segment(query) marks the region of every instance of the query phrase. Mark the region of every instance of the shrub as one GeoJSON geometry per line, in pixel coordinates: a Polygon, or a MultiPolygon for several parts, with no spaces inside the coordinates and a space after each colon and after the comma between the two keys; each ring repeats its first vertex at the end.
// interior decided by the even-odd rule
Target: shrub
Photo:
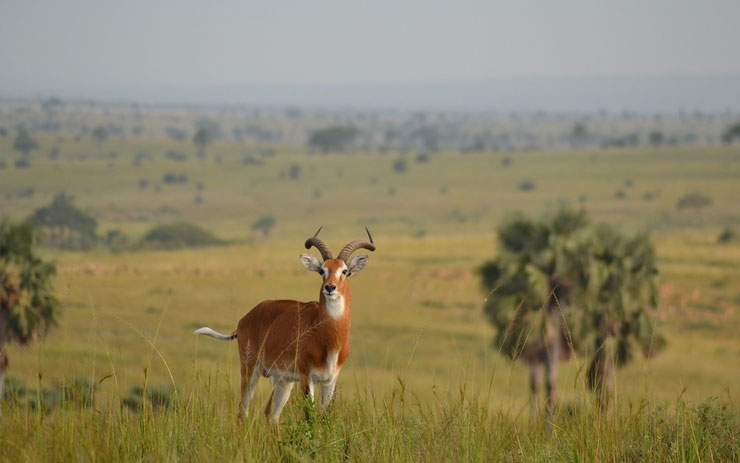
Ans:
{"type": "Polygon", "coordinates": [[[188,176],[183,173],[178,174],[176,173],[168,172],[163,175],[163,182],[171,184],[188,183],[188,176]]]}
{"type": "Polygon", "coordinates": [[[349,126],[332,126],[315,132],[310,135],[308,143],[309,148],[313,149],[317,149],[324,153],[333,152],[342,152],[350,148],[359,132],[355,127],[349,126]]]}
{"type": "Polygon", "coordinates": [[[619,199],[624,199],[626,196],[625,190],[619,189],[615,192],[615,197],[619,199]]]}
{"type": "Polygon", "coordinates": [[[17,159],[14,164],[16,168],[30,168],[31,164],[29,160],[25,159],[17,159]]]}
{"type": "Polygon", "coordinates": [[[510,157],[508,156],[504,156],[501,160],[501,164],[503,167],[507,167],[511,165],[512,161],[510,157]]]}
{"type": "Polygon", "coordinates": [[[132,164],[133,163],[134,166],[139,166],[143,160],[152,160],[152,155],[149,153],[144,151],[140,151],[135,154],[132,164]]]}
{"type": "Polygon", "coordinates": [[[50,160],[58,160],[60,156],[60,149],[57,147],[53,147],[49,152],[48,156],[50,160]]]}
{"type": "Polygon", "coordinates": [[[35,194],[35,189],[32,187],[25,187],[17,192],[16,195],[19,198],[30,198],[34,196],[35,194]]]}
{"type": "Polygon", "coordinates": [[[64,248],[83,249],[87,248],[96,242],[97,238],[96,234],[97,220],[74,205],[74,198],[63,193],[58,193],[54,197],[51,204],[38,209],[29,217],[28,221],[43,228],[47,235],[47,240],[50,245],[64,248]]]}
{"type": "Polygon", "coordinates": [[[168,151],[166,154],[166,158],[177,162],[183,162],[187,160],[187,155],[174,151],[168,151]]]}
{"type": "Polygon", "coordinates": [[[121,252],[130,248],[130,241],[127,235],[126,235],[119,229],[113,229],[108,231],[104,238],[104,243],[107,248],[113,252],[121,252]]]}
{"type": "Polygon", "coordinates": [[[3,391],[2,401],[21,407],[26,407],[32,410],[38,410],[44,413],[48,413],[58,408],[65,408],[71,405],[82,408],[93,406],[98,385],[87,377],[78,376],[70,380],[57,381],[49,388],[34,389],[28,387],[23,379],[10,375],[5,380],[3,391]]]}
{"type": "Polygon", "coordinates": [[[123,405],[133,411],[141,411],[145,406],[151,406],[152,409],[169,408],[177,403],[177,389],[170,385],[150,385],[145,389],[139,386],[135,386],[131,388],[127,397],[122,400],[123,405]]]}
{"type": "Polygon", "coordinates": [[[400,173],[405,173],[407,170],[407,164],[406,160],[402,159],[396,159],[393,164],[393,170],[397,173],[402,174],[400,173]]]}
{"type": "Polygon", "coordinates": [[[728,227],[727,226],[717,238],[717,242],[720,244],[724,244],[732,242],[740,241],[740,235],[734,230],[728,227]]]}
{"type": "Polygon", "coordinates": [[[209,231],[191,223],[183,222],[177,222],[169,224],[160,225],[153,228],[142,238],[142,245],[159,248],[172,249],[187,247],[193,247],[221,245],[226,243],[217,237],[209,231]]]}
{"type": "Polygon", "coordinates": [[[676,206],[679,210],[689,209],[693,209],[697,212],[712,205],[712,199],[699,193],[693,192],[685,195],[678,199],[676,206]]]}
{"type": "Polygon", "coordinates": [[[294,164],[290,166],[289,171],[289,177],[294,180],[298,179],[300,177],[301,171],[301,166],[297,164],[294,164]]]}
{"type": "Polygon", "coordinates": [[[429,156],[427,153],[421,152],[416,155],[415,160],[418,163],[427,163],[429,160],[429,156]]]}
{"type": "Polygon", "coordinates": [[[242,164],[247,165],[263,165],[264,163],[263,161],[259,159],[252,155],[246,155],[242,160],[242,164]]]}
{"type": "Polygon", "coordinates": [[[518,187],[520,191],[531,191],[535,189],[536,187],[534,182],[530,180],[526,180],[522,182],[521,182],[518,187]]]}

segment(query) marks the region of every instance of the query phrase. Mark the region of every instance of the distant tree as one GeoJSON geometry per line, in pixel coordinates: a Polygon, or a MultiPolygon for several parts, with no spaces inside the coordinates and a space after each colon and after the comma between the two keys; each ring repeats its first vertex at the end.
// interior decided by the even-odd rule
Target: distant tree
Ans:
{"type": "Polygon", "coordinates": [[[73,198],[63,193],[55,195],[50,205],[39,208],[28,218],[29,222],[42,228],[48,233],[48,241],[51,246],[78,248],[87,248],[96,241],[97,220],[75,206],[73,198]]]}
{"type": "Polygon", "coordinates": [[[723,132],[722,137],[723,142],[728,144],[732,143],[736,140],[740,140],[740,122],[731,125],[723,132]]]}
{"type": "Polygon", "coordinates": [[[18,133],[14,141],[13,145],[13,149],[20,152],[25,156],[27,156],[33,151],[39,148],[39,144],[25,129],[21,128],[18,133]]]}
{"type": "Polygon", "coordinates": [[[680,210],[688,209],[692,209],[698,213],[703,209],[709,207],[712,203],[712,199],[699,193],[692,192],[683,196],[677,200],[676,207],[680,210]]]}
{"type": "Polygon", "coordinates": [[[207,129],[213,139],[219,139],[222,135],[220,125],[218,122],[213,120],[209,118],[200,118],[194,123],[196,131],[202,129],[207,129]]]}
{"type": "Polygon", "coordinates": [[[359,132],[354,126],[332,126],[312,133],[309,139],[308,144],[311,149],[317,149],[324,153],[333,152],[342,152],[346,150],[351,146],[359,132]]]}
{"type": "Polygon", "coordinates": [[[92,136],[95,141],[97,145],[98,153],[102,153],[102,147],[103,143],[108,137],[108,132],[106,128],[102,126],[98,126],[92,131],[92,136]]]}
{"type": "Polygon", "coordinates": [[[8,366],[7,343],[14,342],[23,345],[31,342],[42,336],[56,324],[60,306],[53,289],[52,282],[56,269],[54,264],[42,258],[38,252],[39,237],[33,226],[27,223],[15,224],[3,219],[0,223],[0,397],[1,399],[5,374],[8,366]]]}
{"type": "Polygon", "coordinates": [[[43,101],[41,105],[43,110],[47,112],[51,111],[58,107],[63,107],[64,105],[63,101],[60,99],[56,97],[52,97],[43,101]]]}
{"type": "Polygon", "coordinates": [[[657,147],[663,144],[665,140],[665,136],[664,136],[663,132],[656,130],[657,131],[652,131],[649,135],[649,142],[652,146],[657,147]]]}
{"type": "Polygon", "coordinates": [[[421,141],[422,144],[425,149],[430,152],[437,152],[440,148],[440,136],[439,131],[436,126],[430,125],[426,125],[417,129],[412,133],[412,137],[421,141]]]}
{"type": "Polygon", "coordinates": [[[262,232],[264,241],[267,242],[271,233],[276,225],[276,219],[273,217],[275,216],[267,215],[262,216],[256,221],[251,225],[252,231],[258,231],[262,232]]]}
{"type": "Polygon", "coordinates": [[[301,166],[298,164],[292,164],[289,169],[289,177],[294,180],[296,180],[300,177],[301,171],[301,166]]]}
{"type": "Polygon", "coordinates": [[[209,129],[204,127],[197,130],[193,138],[193,143],[198,147],[197,156],[200,158],[204,158],[206,155],[206,148],[208,144],[210,144],[213,139],[212,133],[209,129]]]}
{"type": "Polygon", "coordinates": [[[570,135],[571,145],[575,147],[583,146],[588,140],[589,134],[585,124],[579,122],[574,125],[571,130],[570,135]]]}

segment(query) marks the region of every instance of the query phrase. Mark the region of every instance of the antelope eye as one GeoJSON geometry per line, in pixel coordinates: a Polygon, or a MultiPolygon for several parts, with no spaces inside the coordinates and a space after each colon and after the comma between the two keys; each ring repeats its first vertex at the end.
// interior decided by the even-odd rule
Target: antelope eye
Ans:
{"type": "Polygon", "coordinates": [[[348,270],[346,269],[345,268],[342,272],[342,274],[347,275],[348,275],[348,270]]]}

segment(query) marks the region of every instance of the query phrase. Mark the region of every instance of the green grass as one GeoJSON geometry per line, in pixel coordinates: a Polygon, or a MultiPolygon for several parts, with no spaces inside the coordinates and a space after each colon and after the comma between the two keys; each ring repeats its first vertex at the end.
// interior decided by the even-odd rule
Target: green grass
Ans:
{"type": "Polygon", "coordinates": [[[78,205],[98,217],[101,232],[117,227],[136,239],[157,224],[184,220],[199,224],[232,244],[220,247],[166,251],[144,250],[114,254],[98,249],[86,253],[46,251],[58,261],[57,290],[64,308],[59,328],[27,348],[10,347],[11,373],[38,390],[79,375],[101,381],[94,409],[63,408],[44,414],[5,402],[0,426],[0,459],[7,461],[149,461],[238,459],[426,461],[737,461],[739,436],[740,358],[740,244],[716,245],[716,237],[725,226],[740,227],[740,150],[736,147],[704,149],[685,148],[552,153],[438,154],[423,165],[410,161],[407,174],[393,173],[394,155],[304,156],[299,148],[282,147],[261,166],[241,165],[242,156],[257,149],[247,144],[215,143],[207,160],[195,160],[192,145],[161,140],[107,140],[103,152],[118,151],[117,160],[95,159],[92,141],[43,137],[29,169],[13,169],[10,137],[0,138],[0,157],[12,165],[0,172],[0,213],[19,220],[63,190],[76,196],[78,205]],[[509,210],[521,210],[538,216],[563,204],[584,205],[594,219],[616,223],[628,230],[651,229],[659,258],[661,304],[656,316],[669,341],[666,350],[650,360],[639,359],[617,372],[612,410],[603,416],[595,411],[583,386],[585,358],[563,364],[558,381],[558,395],[563,406],[548,434],[542,417],[530,418],[526,369],[499,356],[491,344],[493,333],[482,315],[483,299],[475,269],[495,254],[494,228],[509,210]],[[190,334],[202,324],[228,332],[245,312],[264,298],[316,299],[320,280],[299,266],[303,240],[323,224],[322,234],[333,249],[362,236],[364,225],[369,225],[379,246],[365,270],[353,278],[352,353],[340,376],[340,396],[328,418],[305,422],[298,398],[293,398],[283,417],[283,440],[275,440],[259,414],[269,391],[262,383],[252,408],[254,418],[244,425],[236,424],[238,370],[235,345],[190,334]],[[121,408],[120,399],[143,384],[175,384],[180,392],[178,407],[139,414],[121,408]],[[700,213],[677,211],[675,201],[690,190],[713,198],[713,205],[700,213]],[[276,217],[278,226],[268,242],[249,230],[250,224],[266,213],[276,217]],[[161,183],[165,172],[186,173],[190,181],[182,186],[161,183]],[[169,148],[190,154],[182,164],[164,159],[169,148]],[[303,166],[300,179],[279,178],[295,162],[303,166]],[[135,152],[150,151],[155,160],[132,165],[135,152]],[[44,155],[53,144],[61,147],[61,160],[52,162],[44,155]],[[517,185],[531,179],[536,189],[521,193],[517,185]],[[19,199],[15,193],[32,186],[35,195],[19,199]],[[512,165],[504,169],[499,161],[511,155],[512,165]],[[150,179],[148,188],[138,188],[140,178],[150,179]],[[656,194],[649,202],[641,198],[647,190],[656,194]],[[619,187],[627,193],[623,200],[614,195],[619,187]],[[76,160],[81,152],[93,159],[76,160]]]}
{"type": "Polygon", "coordinates": [[[696,406],[679,399],[667,405],[644,398],[614,408],[619,412],[601,413],[586,400],[566,403],[547,426],[541,416],[529,417],[513,409],[492,407],[485,392],[467,391],[464,381],[456,392],[435,394],[434,400],[422,400],[400,379],[384,393],[367,388],[339,395],[329,412],[321,416],[305,401],[295,400],[285,409],[280,439],[257,412],[245,421],[236,421],[232,408],[234,401],[222,377],[195,373],[195,388],[168,408],[155,410],[146,405],[138,412],[132,412],[113,402],[96,408],[76,408],[70,402],[48,416],[16,406],[5,417],[1,438],[3,461],[233,461],[539,461],[658,461],[662,462],[735,461],[740,457],[740,415],[727,398],[711,398],[696,406]]]}

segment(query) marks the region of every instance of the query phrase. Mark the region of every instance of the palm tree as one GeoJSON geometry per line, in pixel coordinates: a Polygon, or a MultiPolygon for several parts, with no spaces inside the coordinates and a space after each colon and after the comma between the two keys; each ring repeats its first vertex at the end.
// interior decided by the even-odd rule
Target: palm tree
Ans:
{"type": "Polygon", "coordinates": [[[646,235],[626,236],[610,226],[601,225],[591,229],[585,238],[579,251],[571,256],[572,262],[579,262],[571,267],[573,279],[578,292],[580,313],[573,317],[572,329],[585,351],[590,351],[591,358],[587,372],[588,387],[596,392],[599,404],[603,409],[607,405],[613,369],[626,363],[633,358],[633,346],[637,345],[645,356],[650,356],[664,347],[665,339],[657,332],[650,312],[657,307],[658,300],[656,259],[652,244],[646,235]]]}
{"type": "Polygon", "coordinates": [[[622,365],[632,359],[632,345],[637,344],[645,355],[651,355],[664,346],[665,341],[656,331],[649,310],[657,306],[656,266],[654,250],[648,236],[627,237],[608,224],[591,225],[584,212],[561,210],[551,220],[536,222],[520,216],[500,227],[498,235],[502,250],[496,259],[481,267],[484,288],[490,292],[484,310],[497,331],[496,344],[509,358],[522,360],[529,365],[531,392],[535,396],[540,370],[544,369],[548,417],[553,413],[555,405],[555,385],[558,363],[574,350],[590,356],[587,378],[588,386],[596,392],[601,408],[606,406],[613,367],[622,365]]]}
{"type": "Polygon", "coordinates": [[[23,345],[35,340],[55,325],[59,310],[59,304],[52,287],[52,278],[56,270],[55,265],[39,256],[38,251],[39,236],[35,229],[28,223],[15,224],[3,219],[0,223],[0,397],[2,393],[2,386],[8,363],[6,344],[13,342],[23,345]]]}
{"type": "Polygon", "coordinates": [[[502,249],[497,259],[485,264],[480,270],[485,288],[490,291],[483,309],[497,330],[495,343],[502,353],[513,359],[519,359],[525,362],[529,368],[533,410],[536,410],[536,395],[539,379],[544,371],[544,380],[547,403],[546,412],[549,417],[553,414],[556,403],[556,380],[559,361],[570,356],[573,346],[568,330],[567,312],[563,310],[567,305],[573,290],[563,271],[569,267],[567,258],[579,231],[588,225],[586,214],[582,211],[578,212],[562,209],[549,221],[535,222],[525,217],[517,216],[500,227],[497,235],[502,249]]]}

